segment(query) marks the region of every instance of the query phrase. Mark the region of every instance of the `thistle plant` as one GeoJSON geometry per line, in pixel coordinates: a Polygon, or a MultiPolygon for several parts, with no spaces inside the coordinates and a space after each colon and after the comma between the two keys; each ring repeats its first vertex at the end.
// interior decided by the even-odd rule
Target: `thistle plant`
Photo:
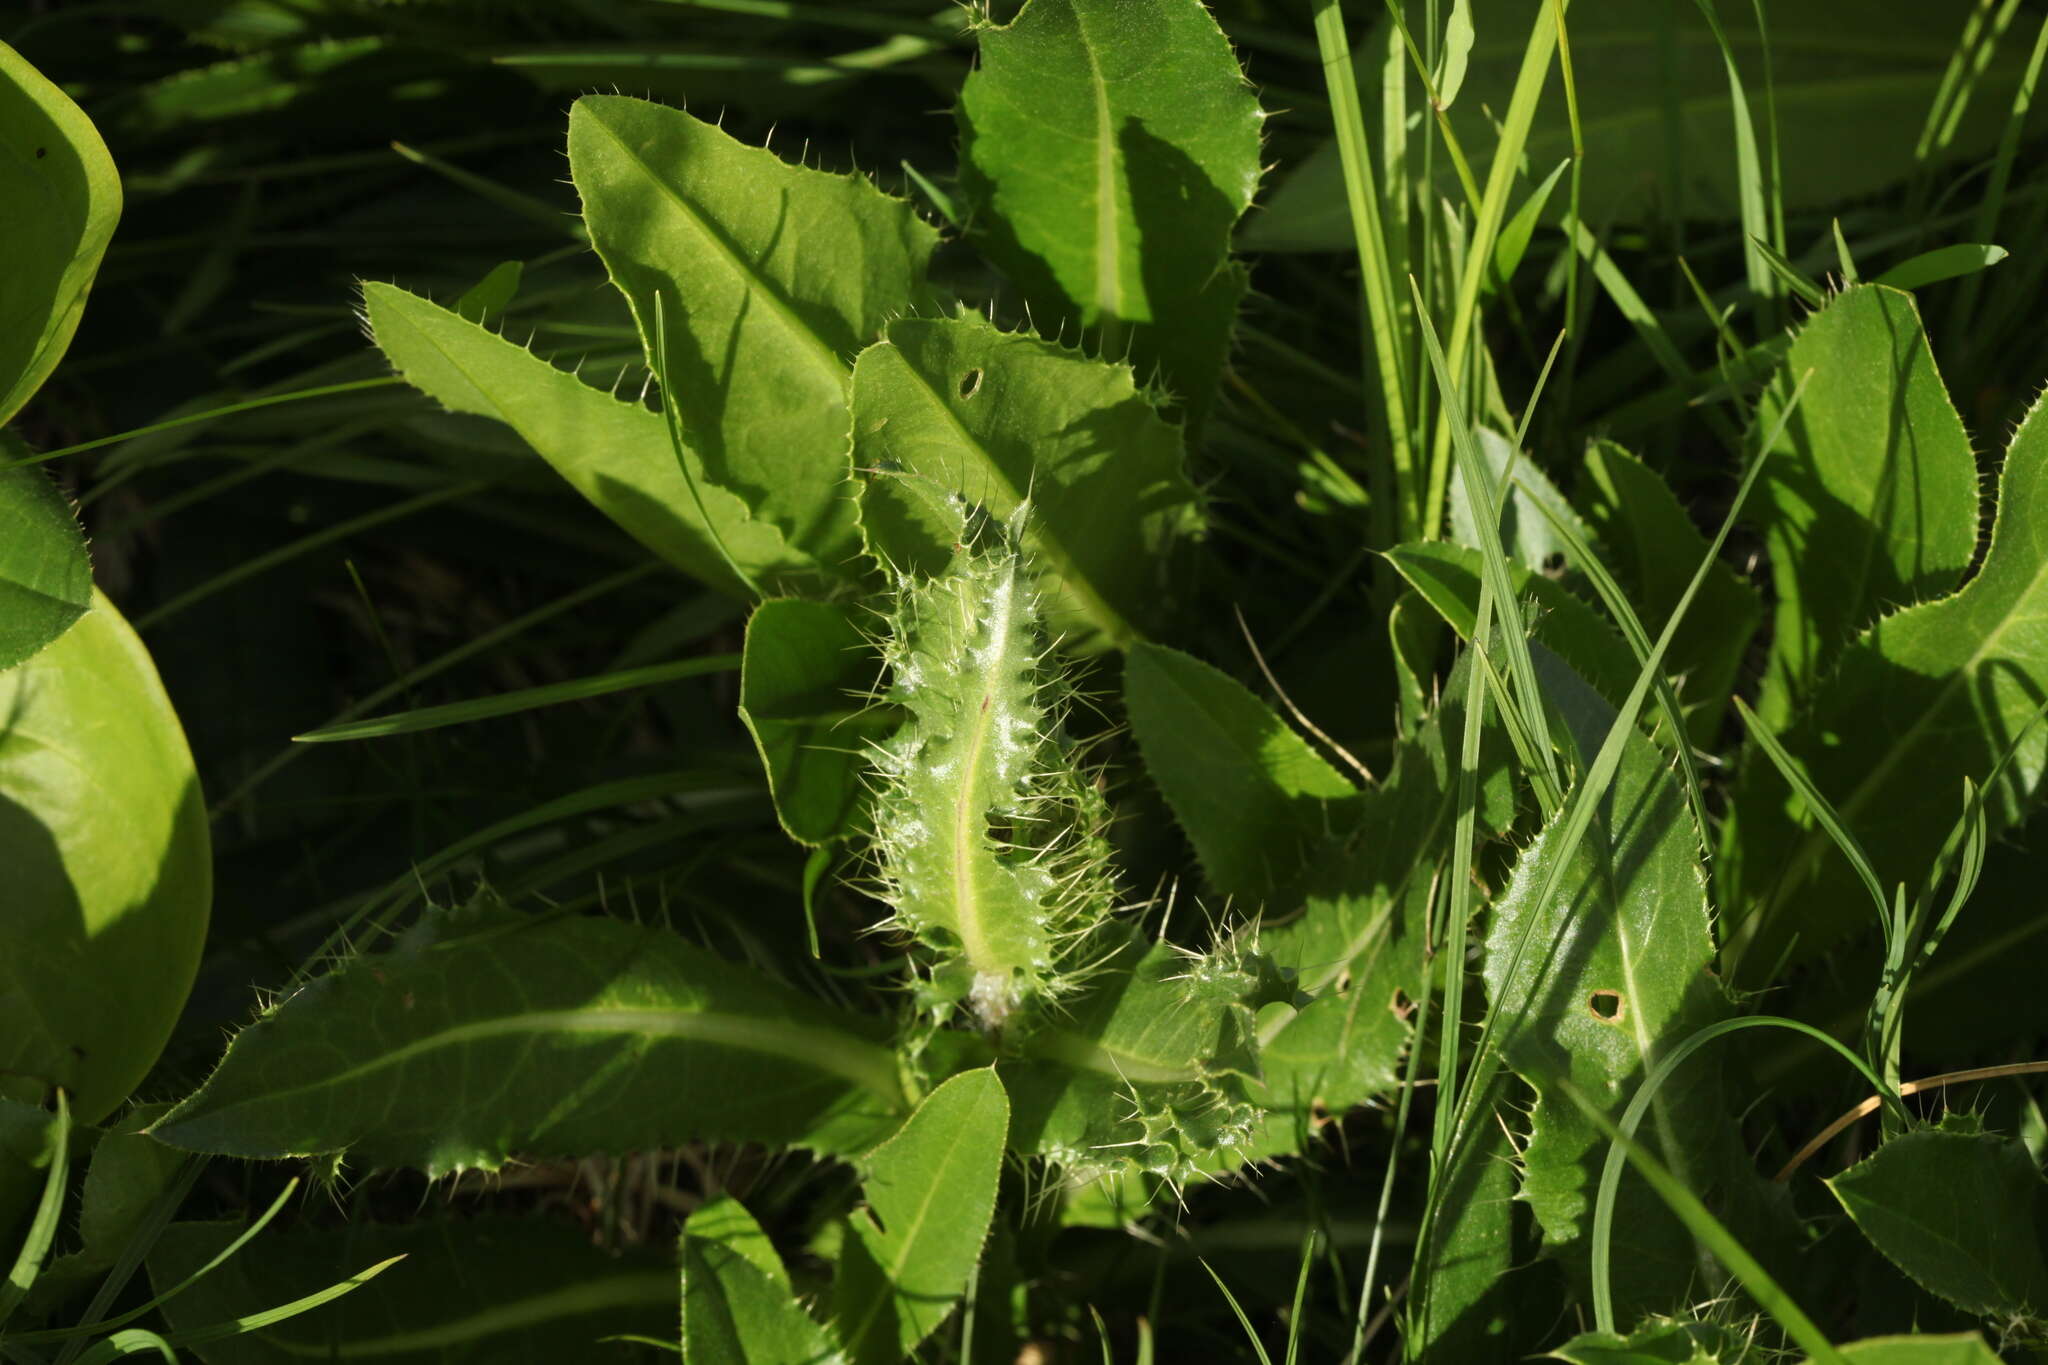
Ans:
{"type": "Polygon", "coordinates": [[[894,912],[888,923],[913,936],[927,953],[931,991],[942,1010],[964,1002],[976,1024],[997,1030],[1027,1001],[1058,996],[1077,985],[1086,942],[1115,908],[1115,888],[1103,829],[1108,808],[1063,727],[1072,692],[1043,631],[1040,596],[1022,539],[1033,505],[1025,499],[1001,522],[955,493],[963,530],[951,563],[935,578],[899,574],[882,651],[892,673],[889,697],[907,713],[900,730],[875,746],[874,850],[882,899],[894,912]]]}

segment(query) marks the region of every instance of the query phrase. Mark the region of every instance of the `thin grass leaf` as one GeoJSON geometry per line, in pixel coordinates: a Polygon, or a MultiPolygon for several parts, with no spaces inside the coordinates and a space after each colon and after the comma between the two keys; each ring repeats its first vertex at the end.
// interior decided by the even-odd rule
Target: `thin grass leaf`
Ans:
{"type": "Polygon", "coordinates": [[[248,399],[100,438],[7,461],[0,461],[0,471],[54,460],[121,443],[159,432],[176,429],[279,404],[401,384],[402,380],[394,375],[314,387],[303,390],[248,399]]]}
{"type": "Polygon", "coordinates": [[[1936,283],[1982,271],[2005,260],[2011,253],[1996,244],[1958,243],[1918,254],[1890,268],[1877,277],[1874,283],[1910,291],[1936,283]]]}
{"type": "Polygon", "coordinates": [[[1217,1271],[1208,1262],[1206,1258],[1198,1258],[1200,1263],[1222,1293],[1246,1335],[1261,1365],[1273,1365],[1259,1336],[1239,1302],[1217,1271]]]}
{"type": "Polygon", "coordinates": [[[57,1090],[56,1116],[46,1131],[48,1167],[34,1215],[4,1284],[0,1284],[0,1326],[5,1323],[29,1292],[39,1274],[56,1232],[69,1170],[70,1110],[67,1096],[61,1088],[57,1090]]]}
{"type": "Polygon", "coordinates": [[[339,742],[411,734],[525,712],[535,709],[671,683],[693,677],[737,670],[742,662],[739,654],[718,654],[513,691],[506,693],[327,726],[292,737],[295,743],[339,742]]]}
{"type": "Polygon", "coordinates": [[[1862,845],[1846,827],[1832,804],[1814,785],[1803,764],[1787,751],[1776,735],[1738,695],[1733,700],[1751,738],[1764,752],[1836,845],[1871,895],[1877,908],[1879,921],[1888,943],[1892,937],[1890,902],[1862,845]]]}

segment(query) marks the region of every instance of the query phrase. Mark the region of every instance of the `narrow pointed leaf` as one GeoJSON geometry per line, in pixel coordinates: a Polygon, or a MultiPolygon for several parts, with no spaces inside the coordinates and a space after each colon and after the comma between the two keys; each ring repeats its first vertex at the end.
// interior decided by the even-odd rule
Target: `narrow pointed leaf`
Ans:
{"type": "MultiPolygon", "coordinates": [[[[1526,455],[1511,461],[1512,442],[1489,428],[1478,427],[1477,448],[1495,482],[1513,477],[1500,515],[1499,536],[1510,560],[1532,571],[1555,573],[1569,566],[1569,548],[1537,504],[1547,505],[1553,514],[1577,528],[1586,540],[1592,539],[1573,508],[1547,476],[1526,455]]],[[[1450,481],[1449,493],[1452,538],[1461,546],[1481,547],[1480,519],[1473,511],[1463,478],[1450,481]]]]}
{"type": "Polygon", "coordinates": [[[1129,368],[1095,361],[1029,335],[1004,333],[977,317],[941,321],[904,319],[889,326],[884,342],[862,352],[854,374],[854,464],[864,481],[860,514],[869,548],[895,569],[937,575],[951,559],[969,504],[1003,522],[1028,495],[1034,508],[1024,536],[1046,578],[1055,633],[1102,635],[1125,644],[1158,620],[1174,583],[1169,552],[1176,540],[1199,524],[1195,492],[1183,471],[1181,435],[1136,388],[1129,368]]]}
{"type": "Polygon", "coordinates": [[[648,356],[656,355],[656,295],[661,295],[675,391],[666,396],[713,483],[736,494],[790,542],[835,565],[854,548],[853,509],[845,479],[848,366],[889,318],[916,309],[925,299],[924,270],[937,236],[907,201],[884,195],[863,177],[837,175],[789,164],[767,149],[750,147],[683,111],[624,96],[590,95],[575,102],[570,115],[569,158],[594,245],[633,309],[648,356]]]}
{"type": "Polygon", "coordinates": [[[744,570],[771,583],[813,582],[832,573],[786,543],[774,525],[755,518],[737,495],[713,482],[701,459],[689,452],[697,492],[678,464],[661,415],[635,402],[620,401],[458,314],[391,285],[365,284],[365,305],[375,341],[405,380],[454,411],[490,417],[507,423],[567,481],[643,546],[691,575],[734,594],[745,593],[716,547],[719,541],[744,570]]]}
{"type": "Polygon", "coordinates": [[[868,1209],[853,1216],[833,1287],[834,1325],[856,1365],[894,1365],[934,1331],[950,1313],[972,1279],[991,1220],[1011,1113],[1003,1083],[992,1069],[982,1069],[957,1075],[934,1090],[895,1134],[864,1160],[863,1191],[868,1209]]]}
{"type": "MultiPolygon", "coordinates": [[[[666,1259],[641,1252],[617,1256],[593,1245],[580,1227],[565,1218],[488,1215],[478,1218],[436,1219],[399,1226],[360,1223],[344,1228],[271,1231],[166,1304],[173,1337],[249,1316],[320,1290],[348,1269],[401,1255],[406,1258],[340,1301],[206,1345],[204,1359],[217,1365],[276,1365],[312,1359],[367,1360],[402,1365],[485,1359],[522,1365],[597,1357],[599,1338],[620,1333],[672,1334],[679,1297],[675,1276],[666,1259]]],[[[153,1285],[167,1290],[200,1268],[241,1231],[237,1224],[185,1223],[170,1226],[149,1252],[147,1263],[153,1285]]]]}
{"type": "Polygon", "coordinates": [[[1197,659],[1162,646],[1138,644],[1127,653],[1124,678],[1125,703],[1146,767],[1192,842],[1211,886],[1250,911],[1268,903],[1298,872],[1305,852],[1355,819],[1358,791],[1274,712],[1236,680],[1197,659]]]}
{"type": "Polygon", "coordinates": [[[1802,327],[1757,415],[1759,431],[1773,428],[1793,386],[1812,371],[1763,482],[1761,512],[1778,594],[1771,658],[1757,711],[1776,728],[1802,708],[1847,641],[1884,612],[1940,595],[1955,586],[1976,547],[1978,484],[1970,440],[1944,388],[1911,295],[1868,284],[1846,290],[1802,327]]]}
{"type": "Polygon", "coordinates": [[[885,1134],[904,1110],[895,1059],[879,1042],[879,1026],[693,947],[667,931],[601,919],[531,919],[485,905],[434,913],[391,952],[355,961],[290,996],[236,1037],[212,1078],[151,1130],[161,1140],[182,1149],[260,1158],[341,1152],[368,1167],[414,1166],[436,1175],[463,1167],[495,1168],[513,1154],[568,1156],[707,1140],[783,1143],[837,1152],[861,1150],[885,1134]]]}
{"type": "Polygon", "coordinates": [[[1079,320],[1110,359],[1130,358],[1143,375],[1158,367],[1168,387],[1197,412],[1206,407],[1216,386],[1247,277],[1228,257],[1231,229],[1250,203],[1259,179],[1261,111],[1222,31],[1199,0],[1031,0],[1010,24],[979,30],[980,61],[964,85],[959,110],[963,190],[979,211],[972,223],[989,254],[1016,282],[1048,335],[1064,317],[1079,320]]]}

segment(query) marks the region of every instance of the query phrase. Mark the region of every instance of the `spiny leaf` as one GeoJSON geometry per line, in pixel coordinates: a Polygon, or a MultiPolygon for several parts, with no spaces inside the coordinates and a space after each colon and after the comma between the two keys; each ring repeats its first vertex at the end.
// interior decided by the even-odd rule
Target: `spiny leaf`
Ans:
{"type": "Polygon", "coordinates": [[[2043,1236],[2048,1230],[2048,1188],[2031,1154],[2016,1141],[1981,1131],[1973,1121],[1951,1121],[1950,1125],[1906,1132],[1827,1184],[1860,1229],[1891,1262],[1922,1287],[1967,1311],[2003,1320],[2032,1320],[2037,1335],[2048,1308],[2048,1259],[2044,1259],[2043,1236]]]}
{"type": "Polygon", "coordinates": [[[874,747],[874,842],[883,899],[928,952],[933,989],[940,1001],[966,1005],[984,1027],[1000,1026],[1021,1003],[1070,989],[1076,954],[1115,906],[1103,799],[1062,733],[1069,686],[1049,659],[1029,564],[1018,543],[1033,505],[1021,502],[1005,525],[979,516],[946,572],[931,580],[903,576],[884,650],[892,677],[889,696],[905,717],[895,734],[874,747]]]}
{"type": "Polygon", "coordinates": [[[1911,296],[1881,285],[1850,287],[1801,328],[1756,416],[1759,432],[1774,427],[1793,387],[1812,371],[1763,481],[1764,523],[1778,595],[1771,656],[1757,712],[1777,728],[1803,708],[1847,641],[1884,611],[1933,597],[1954,587],[1975,550],[1977,535],[1976,463],[1968,437],[1944,387],[1911,296]]]}
{"type": "Polygon", "coordinates": [[[1003,1083],[990,1068],[958,1074],[931,1092],[896,1134],[865,1158],[862,1188],[868,1210],[853,1215],[833,1289],[833,1323],[856,1365],[895,1365],[937,1329],[970,1283],[992,1220],[1011,1109],[1003,1083]]]}
{"type": "Polygon", "coordinates": [[[465,911],[435,911],[389,953],[358,959],[296,992],[237,1036],[212,1078],[151,1130],[162,1141],[183,1149],[258,1158],[341,1153],[371,1168],[409,1164],[436,1176],[463,1167],[495,1168],[513,1154],[572,1156],[706,1139],[790,1144],[831,1152],[859,1151],[884,1135],[906,1108],[896,1065],[877,1022],[817,1003],[810,996],[711,955],[660,929],[590,918],[528,918],[484,901],[465,911]]]}
{"type": "Polygon", "coordinates": [[[632,307],[646,352],[657,369],[656,296],[662,297],[674,391],[666,394],[713,483],[734,493],[792,544],[835,566],[854,549],[853,514],[843,459],[849,425],[847,370],[853,356],[890,319],[926,303],[924,271],[938,236],[906,201],[885,196],[866,180],[789,165],[766,149],[750,147],[685,112],[620,95],[579,98],[570,114],[569,158],[595,248],[632,307]]]}
{"type": "MultiPolygon", "coordinates": [[[[1632,734],[1625,742],[1618,770],[1550,903],[1532,899],[1549,874],[1556,824],[1545,829],[1518,859],[1507,887],[1494,905],[1483,970],[1505,1055],[1538,1092],[1521,1185],[1550,1246],[1564,1256],[1567,1272],[1583,1285],[1594,1167],[1606,1151],[1601,1132],[1561,1089],[1570,1084],[1611,1116],[1618,1114],[1662,1052],[1730,1008],[1711,974],[1715,951],[1691,814],[1663,758],[1646,739],[1632,734]]],[[[1749,1181],[1742,1147],[1728,1117],[1710,1058],[1658,1092],[1645,1133],[1681,1181],[1709,1203],[1739,1202],[1749,1181]]],[[[1622,1187],[1627,1248],[1617,1259],[1615,1298],[1633,1312],[1673,1310],[1695,1280],[1719,1284],[1722,1273],[1645,1187],[1622,1187]]],[[[1612,721],[1612,710],[1596,703],[1559,700],[1581,754],[1589,755],[1612,721]]],[[[1587,686],[1552,663],[1546,669],[1546,690],[1583,693],[1587,686]]]]}
{"type": "Polygon", "coordinates": [[[1250,204],[1260,176],[1261,112],[1220,28],[1198,0],[1031,0],[1009,25],[978,29],[980,60],[963,87],[960,105],[962,188],[978,212],[970,224],[989,255],[1017,282],[1043,328],[1077,319],[1109,359],[1129,358],[1148,376],[1154,368],[1191,411],[1205,410],[1215,390],[1247,275],[1228,258],[1231,228],[1250,204]]]}
{"type": "MultiPolygon", "coordinates": [[[[26,660],[70,628],[90,606],[93,577],[84,535],[66,500],[42,470],[31,468],[0,469],[0,671],[26,660]]],[[[0,464],[14,456],[9,442],[0,439],[0,464]]]]}
{"type": "MultiPolygon", "coordinates": [[[[1570,566],[1568,544],[1560,537],[1541,507],[1574,527],[1586,541],[1593,539],[1572,507],[1547,476],[1525,455],[1515,459],[1512,441],[1489,428],[1479,426],[1477,447],[1496,483],[1512,477],[1499,519],[1499,536],[1509,558],[1529,570],[1554,574],[1570,566]]],[[[1463,478],[1450,481],[1449,496],[1452,537],[1460,546],[1481,547],[1480,519],[1472,509],[1463,478]]]]}
{"type": "Polygon", "coordinates": [[[1247,688],[1217,669],[1167,647],[1139,643],[1127,653],[1124,676],[1125,705],[1148,770],[1192,842],[1211,886],[1249,911],[1283,909],[1271,902],[1298,872],[1304,852],[1354,820],[1358,794],[1352,785],[1247,688]]]}
{"type": "Polygon", "coordinates": [[[688,1365],[748,1365],[757,1361],[788,1361],[816,1365],[838,1365],[846,1359],[822,1324],[811,1317],[795,1299],[786,1268],[751,1215],[731,1196],[722,1196],[699,1207],[686,1222],[681,1244],[682,1354],[688,1365]]]}
{"type": "Polygon", "coordinates": [[[1101,363],[1028,335],[1004,333],[977,317],[941,321],[903,320],[890,325],[883,341],[862,353],[854,371],[854,466],[865,481],[860,504],[869,550],[898,570],[936,574],[948,563],[971,505],[1001,522],[1027,497],[1036,509],[1024,537],[1046,581],[1056,634],[1100,634],[1121,645],[1161,619],[1173,584],[1169,554],[1176,540],[1199,525],[1195,491],[1184,474],[1180,432],[1138,391],[1127,367],[1101,363]]]}
{"type": "MultiPolygon", "coordinates": [[[[1587,444],[1578,490],[1588,523],[1606,551],[1607,562],[1627,590],[1647,632],[1660,632],[1706,551],[1707,541],[1659,475],[1613,441],[1594,441],[1587,444]]],[[[1716,565],[1701,587],[1668,654],[1668,671],[1679,676],[1689,733],[1696,744],[1711,745],[1734,680],[1763,610],[1756,590],[1724,565],[1716,565]]]]}
{"type": "MultiPolygon", "coordinates": [[[[2007,746],[2020,739],[2019,756],[1985,799],[1992,834],[2017,824],[2039,785],[2048,735],[2040,726],[2022,736],[2048,692],[2048,633],[2040,630],[2048,595],[2048,415],[2038,403],[2023,422],[2006,453],[1991,544],[1980,571],[1951,596],[1886,615],[1851,644],[1813,699],[1811,711],[1779,736],[1868,851],[1884,888],[1903,881],[1915,890],[1954,820],[1964,777],[1982,784],[2007,746]]],[[[1738,793],[1727,847],[1755,907],[1734,940],[1749,971],[1766,970],[1795,934],[1802,954],[1822,953],[1870,917],[1867,897],[1825,834],[1801,808],[1771,764],[1751,760],[1738,793]]]]}
{"type": "Polygon", "coordinates": [[[406,380],[450,409],[505,421],[567,481],[643,546],[695,577],[736,595],[745,593],[718,551],[719,542],[741,567],[758,580],[787,585],[816,584],[837,572],[787,545],[774,525],[755,518],[738,495],[715,484],[694,451],[688,478],[679,466],[661,415],[636,403],[619,401],[460,315],[388,284],[365,284],[364,302],[375,341],[406,380]]]}

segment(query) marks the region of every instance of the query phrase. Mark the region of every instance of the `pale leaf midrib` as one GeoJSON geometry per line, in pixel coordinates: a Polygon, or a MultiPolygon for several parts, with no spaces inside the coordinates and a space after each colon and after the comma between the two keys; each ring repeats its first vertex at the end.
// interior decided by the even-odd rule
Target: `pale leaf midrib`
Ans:
{"type": "MultiPolygon", "coordinates": [[[[994,856],[983,844],[987,812],[980,799],[987,742],[996,709],[994,699],[998,678],[1012,663],[1009,646],[1014,605],[1015,575],[1012,571],[999,591],[1003,603],[987,626],[997,644],[993,661],[982,669],[977,710],[962,767],[952,815],[951,864],[956,923],[965,956],[978,973],[1008,976],[1010,966],[994,948],[985,917],[976,866],[994,856]]],[[[974,622],[962,621],[961,628],[971,630],[974,622]]]]}
{"type": "Polygon", "coordinates": [[[780,1058],[864,1087],[900,1107],[902,1096],[891,1056],[880,1049],[820,1028],[776,1020],[718,1012],[611,1007],[603,1009],[532,1011],[455,1025],[332,1074],[204,1110],[190,1119],[173,1118],[162,1125],[167,1130],[202,1119],[214,1120],[240,1109],[270,1107],[300,1095],[344,1086],[440,1049],[524,1034],[595,1033],[712,1043],[780,1058]]]}
{"type": "MultiPolygon", "coordinates": [[[[754,269],[715,231],[696,207],[668,184],[655,168],[629,146],[625,138],[599,114],[590,115],[592,124],[603,131],[618,149],[695,230],[713,254],[740,281],[750,296],[762,300],[766,310],[833,383],[844,389],[848,379],[848,367],[829,343],[795,313],[794,309],[775,286],[754,269]]],[[[650,339],[643,324],[643,339],[650,339]]]]}
{"type": "MultiPolygon", "coordinates": [[[[1080,599],[1083,612],[1115,641],[1139,638],[1133,628],[1096,590],[1042,516],[1031,519],[1030,536],[1036,556],[1059,575],[1064,591],[1080,599]]],[[[989,450],[975,437],[939,391],[899,347],[893,347],[902,373],[913,379],[954,435],[1002,485],[1014,500],[1022,501],[1026,491],[1018,489],[989,450]]]]}
{"type": "Polygon", "coordinates": [[[1117,165],[1113,121],[1107,86],[1079,3],[1071,7],[1080,46],[1087,63],[1096,125],[1095,154],[1096,207],[1095,220],[1095,289],[1097,306],[1106,319],[1123,319],[1125,311],[1120,265],[1121,231],[1117,218],[1116,171],[1117,165]]]}

